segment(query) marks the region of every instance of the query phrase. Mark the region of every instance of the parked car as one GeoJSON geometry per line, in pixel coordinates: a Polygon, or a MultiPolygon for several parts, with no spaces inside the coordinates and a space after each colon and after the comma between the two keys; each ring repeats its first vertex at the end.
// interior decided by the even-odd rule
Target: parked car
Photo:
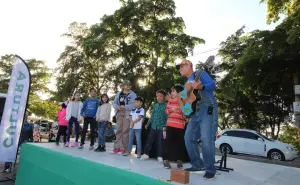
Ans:
{"type": "Polygon", "coordinates": [[[270,139],[263,135],[257,132],[252,130],[240,129],[225,129],[217,136],[215,144],[216,148],[220,149],[221,153],[227,150],[227,153],[231,154],[234,153],[238,153],[254,155],[260,156],[267,157],[273,160],[278,160],[282,161],[287,160],[292,160],[298,157],[298,153],[296,147],[279,141],[270,139]]]}
{"type": "Polygon", "coordinates": [[[49,130],[49,128],[48,123],[41,123],[39,126],[40,133],[41,132],[48,132],[49,130]]]}
{"type": "Polygon", "coordinates": [[[52,127],[53,128],[58,129],[58,123],[57,122],[53,122],[52,127]]]}

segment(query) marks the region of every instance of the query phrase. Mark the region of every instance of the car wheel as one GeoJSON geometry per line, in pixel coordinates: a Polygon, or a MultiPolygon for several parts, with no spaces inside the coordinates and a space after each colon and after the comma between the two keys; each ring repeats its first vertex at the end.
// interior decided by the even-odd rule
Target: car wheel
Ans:
{"type": "Polygon", "coordinates": [[[283,153],[279,150],[273,149],[275,150],[270,150],[268,154],[268,158],[270,158],[272,160],[281,161],[285,161],[285,157],[283,153]]]}
{"type": "Polygon", "coordinates": [[[220,147],[221,154],[222,152],[223,154],[226,149],[227,153],[228,154],[232,154],[233,152],[232,147],[228,144],[222,144],[220,147]]]}

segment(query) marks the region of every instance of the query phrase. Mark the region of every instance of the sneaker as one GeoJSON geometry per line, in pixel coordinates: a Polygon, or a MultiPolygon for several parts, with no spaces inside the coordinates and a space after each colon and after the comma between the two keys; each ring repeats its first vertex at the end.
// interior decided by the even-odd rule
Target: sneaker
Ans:
{"type": "Polygon", "coordinates": [[[79,149],[83,149],[84,145],[85,144],[79,144],[81,145],[77,148],[79,149]]]}
{"type": "Polygon", "coordinates": [[[163,158],[162,157],[158,157],[157,159],[159,163],[162,163],[163,162],[163,158]]]}
{"type": "Polygon", "coordinates": [[[72,147],[78,147],[78,142],[74,142],[71,146],[72,147]]]}
{"type": "Polygon", "coordinates": [[[95,147],[91,146],[90,145],[89,150],[93,150],[94,148],[95,147]]]}
{"type": "Polygon", "coordinates": [[[192,168],[188,168],[184,169],[185,171],[194,172],[200,171],[204,171],[204,168],[198,169],[191,167],[192,168]]]}
{"type": "Polygon", "coordinates": [[[182,168],[183,166],[183,164],[181,160],[178,160],[177,162],[177,166],[178,168],[182,168]]]}
{"type": "Polygon", "coordinates": [[[140,159],[141,160],[148,160],[149,158],[149,156],[145,154],[143,154],[140,159]]]}
{"type": "Polygon", "coordinates": [[[171,168],[171,166],[168,160],[166,160],[163,162],[164,168],[169,169],[171,168]]]}
{"type": "Polygon", "coordinates": [[[68,142],[63,146],[65,147],[69,147],[70,143],[68,142]]]}
{"type": "Polygon", "coordinates": [[[119,155],[123,155],[125,152],[126,151],[120,150],[119,151],[117,154],[119,155]]]}
{"type": "Polygon", "coordinates": [[[137,158],[140,159],[141,157],[141,155],[139,154],[137,154],[137,158]]]}
{"type": "Polygon", "coordinates": [[[100,152],[101,146],[99,146],[93,151],[97,152],[100,152]]]}
{"type": "Polygon", "coordinates": [[[102,145],[101,149],[100,147],[100,152],[106,152],[105,145],[102,145]]]}
{"type": "Polygon", "coordinates": [[[113,153],[117,154],[118,153],[120,152],[120,149],[115,148],[114,150],[113,148],[113,153]]]}
{"type": "Polygon", "coordinates": [[[203,177],[204,180],[211,180],[215,179],[215,174],[209,173],[207,171],[203,177]]]}
{"type": "Polygon", "coordinates": [[[131,156],[131,153],[130,152],[126,152],[122,155],[125,156],[131,156]]]}

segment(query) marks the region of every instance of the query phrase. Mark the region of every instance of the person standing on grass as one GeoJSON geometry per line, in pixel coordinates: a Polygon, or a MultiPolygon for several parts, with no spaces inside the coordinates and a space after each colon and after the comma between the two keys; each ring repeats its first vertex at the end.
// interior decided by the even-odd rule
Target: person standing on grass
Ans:
{"type": "Polygon", "coordinates": [[[105,130],[109,122],[111,115],[111,105],[109,102],[109,98],[107,94],[103,94],[101,97],[101,105],[98,109],[96,116],[96,117],[98,124],[98,146],[96,150],[95,148],[95,152],[104,152],[106,151],[105,146],[105,135],[104,137],[105,130]]]}
{"type": "Polygon", "coordinates": [[[129,139],[130,115],[131,110],[135,108],[135,98],[137,97],[135,93],[131,90],[132,85],[130,81],[129,80],[125,80],[123,84],[123,88],[122,91],[118,92],[114,100],[113,105],[114,109],[118,112],[116,113],[117,119],[117,123],[118,129],[116,133],[116,140],[114,146],[113,153],[120,154],[118,155],[123,155],[128,148],[129,139]]]}
{"type": "Polygon", "coordinates": [[[86,137],[86,133],[88,129],[89,124],[90,124],[91,140],[89,149],[92,150],[94,149],[95,135],[97,125],[96,120],[96,115],[98,108],[99,104],[99,100],[96,97],[96,90],[93,88],[92,87],[89,91],[90,95],[90,98],[87,98],[85,101],[81,110],[81,116],[85,117],[84,118],[83,131],[82,129],[81,141],[80,145],[78,149],[83,149],[85,142],[86,137]]]}
{"type": "Polygon", "coordinates": [[[141,160],[145,160],[149,159],[149,158],[152,148],[153,143],[156,142],[158,146],[157,154],[157,159],[159,162],[163,162],[164,148],[164,141],[163,132],[166,131],[167,113],[166,115],[165,111],[167,104],[165,101],[166,92],[163,90],[159,90],[156,92],[156,96],[157,102],[154,106],[151,117],[145,127],[146,127],[147,130],[149,127],[149,132],[145,148],[144,149],[144,153],[141,158],[141,160]]]}
{"type": "Polygon", "coordinates": [[[62,102],[58,105],[61,105],[62,108],[61,109],[57,114],[58,118],[58,121],[59,127],[56,139],[56,145],[59,145],[60,137],[61,136],[63,136],[63,141],[65,146],[66,142],[66,138],[67,130],[68,121],[66,119],[66,108],[67,106],[65,102],[62,102]]]}
{"type": "Polygon", "coordinates": [[[68,127],[67,138],[67,142],[65,145],[65,147],[69,147],[70,143],[70,136],[72,132],[73,122],[75,126],[75,134],[76,132],[75,142],[70,146],[73,147],[78,147],[79,131],[79,122],[81,118],[81,117],[80,113],[83,106],[82,102],[80,100],[80,93],[78,92],[76,92],[73,96],[71,101],[68,104],[66,112],[66,120],[68,120],[68,127]]]}

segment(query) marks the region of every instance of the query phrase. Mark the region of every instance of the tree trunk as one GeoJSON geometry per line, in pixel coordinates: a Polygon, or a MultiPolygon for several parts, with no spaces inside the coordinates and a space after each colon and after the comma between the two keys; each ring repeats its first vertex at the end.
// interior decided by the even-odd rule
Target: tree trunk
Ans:
{"type": "Polygon", "coordinates": [[[275,134],[274,135],[275,131],[275,126],[273,125],[271,125],[271,138],[275,139],[274,138],[275,134]]]}

